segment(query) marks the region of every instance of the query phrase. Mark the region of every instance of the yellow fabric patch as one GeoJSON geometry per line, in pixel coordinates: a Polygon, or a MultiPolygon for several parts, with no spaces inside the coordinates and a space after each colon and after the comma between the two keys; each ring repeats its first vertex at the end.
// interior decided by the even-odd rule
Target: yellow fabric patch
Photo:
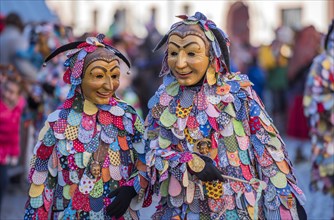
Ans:
{"type": "Polygon", "coordinates": [[[65,131],[65,137],[69,140],[73,140],[77,139],[78,135],[78,126],[72,126],[68,124],[65,131]]]}
{"type": "Polygon", "coordinates": [[[36,197],[42,194],[42,193],[44,189],[44,184],[38,185],[37,185],[33,183],[32,183],[30,187],[29,194],[30,197],[36,197]]]}
{"type": "Polygon", "coordinates": [[[188,143],[189,142],[190,144],[194,144],[196,142],[194,140],[190,135],[188,128],[184,128],[186,129],[184,131],[185,137],[188,143]]]}
{"type": "Polygon", "coordinates": [[[193,155],[193,159],[188,162],[188,164],[191,170],[198,173],[199,172],[200,172],[204,169],[205,165],[205,164],[204,160],[200,158],[200,157],[195,154],[191,154],[193,155]]]}
{"type": "Polygon", "coordinates": [[[116,152],[110,149],[108,149],[110,161],[111,165],[115,166],[119,166],[121,164],[120,155],[119,151],[116,151],[116,152]]]}
{"type": "Polygon", "coordinates": [[[206,73],[206,77],[209,85],[213,85],[217,82],[216,75],[214,68],[210,67],[209,67],[206,73]]]}
{"type": "Polygon", "coordinates": [[[50,127],[48,122],[46,120],[44,126],[40,131],[38,136],[38,140],[43,140],[44,137],[46,132],[47,132],[50,127]]]}
{"type": "Polygon", "coordinates": [[[83,106],[84,113],[88,115],[92,115],[96,114],[98,110],[97,106],[93,103],[87,100],[85,100],[84,103],[84,108],[83,106]]]}
{"type": "Polygon", "coordinates": [[[176,108],[176,116],[179,118],[185,118],[189,115],[191,111],[193,106],[191,106],[187,108],[185,108],[181,107],[180,103],[179,102],[176,108]]]}
{"type": "Polygon", "coordinates": [[[204,182],[204,184],[206,188],[207,192],[207,196],[216,200],[220,198],[223,194],[223,186],[222,182],[215,182],[211,181],[213,182],[204,182]]]}

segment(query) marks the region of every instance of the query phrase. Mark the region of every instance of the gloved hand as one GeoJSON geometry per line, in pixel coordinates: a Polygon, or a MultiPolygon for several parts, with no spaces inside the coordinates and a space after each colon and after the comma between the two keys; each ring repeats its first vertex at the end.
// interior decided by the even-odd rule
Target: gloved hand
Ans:
{"type": "Polygon", "coordinates": [[[117,219],[121,217],[125,213],[128,208],[133,197],[134,197],[138,194],[132,186],[123,186],[119,188],[118,188],[110,193],[108,196],[110,198],[116,197],[115,198],[112,202],[106,209],[107,214],[111,217],[116,217],[117,219]]]}
{"type": "Polygon", "coordinates": [[[204,169],[200,172],[194,172],[194,176],[195,174],[200,180],[205,181],[213,181],[218,180],[223,182],[224,180],[225,179],[221,176],[221,172],[218,169],[213,163],[212,159],[206,156],[201,155],[197,155],[199,156],[205,161],[205,165],[204,169]]]}

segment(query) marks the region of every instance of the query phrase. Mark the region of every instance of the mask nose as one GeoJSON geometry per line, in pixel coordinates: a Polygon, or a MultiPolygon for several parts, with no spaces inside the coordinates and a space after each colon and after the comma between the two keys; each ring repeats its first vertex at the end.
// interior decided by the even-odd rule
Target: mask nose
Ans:
{"type": "Polygon", "coordinates": [[[177,57],[176,66],[176,68],[181,69],[182,69],[187,66],[186,57],[186,55],[184,51],[180,51],[177,57]]]}
{"type": "Polygon", "coordinates": [[[106,77],[105,82],[103,88],[108,91],[113,91],[113,87],[112,78],[110,77],[106,77]]]}

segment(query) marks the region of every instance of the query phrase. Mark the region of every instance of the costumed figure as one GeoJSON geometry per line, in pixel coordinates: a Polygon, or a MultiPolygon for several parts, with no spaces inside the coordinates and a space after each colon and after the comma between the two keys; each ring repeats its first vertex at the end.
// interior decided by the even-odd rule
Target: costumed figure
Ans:
{"type": "Polygon", "coordinates": [[[312,65],[306,82],[304,98],[303,97],[304,112],[309,121],[310,128],[310,133],[312,144],[312,165],[311,186],[315,189],[320,189],[334,196],[334,19],[330,26],[324,42],[325,50],[315,58],[312,65]]]}
{"type": "Polygon", "coordinates": [[[174,24],[155,49],[158,49],[168,42],[162,69],[163,83],[150,100],[148,106],[150,110],[145,122],[146,129],[144,136],[146,140],[146,160],[149,171],[150,182],[154,192],[162,196],[153,219],[296,219],[306,219],[306,213],[301,205],[305,204],[305,195],[297,185],[283,140],[266,112],[263,104],[252,88],[252,84],[245,75],[238,73],[231,73],[229,69],[229,41],[226,34],[202,14],[198,12],[193,16],[177,16],[184,20],[174,24]]]}
{"type": "Polygon", "coordinates": [[[116,97],[115,92],[119,85],[119,78],[122,73],[119,62],[125,62],[130,67],[129,61],[116,49],[104,43],[102,34],[95,37],[89,37],[86,41],[69,43],[55,50],[46,60],[47,62],[59,53],[70,50],[67,54],[68,59],[64,63],[67,69],[64,75],[64,81],[72,86],[65,101],[58,109],[49,115],[43,128],[40,132],[31,163],[29,178],[31,185],[29,191],[29,199],[26,205],[25,219],[107,219],[124,217],[138,219],[138,211],[142,206],[145,199],[145,204],[149,204],[150,200],[145,197],[145,189],[147,185],[144,146],[142,135],[144,128],[140,118],[132,107],[116,97]]]}

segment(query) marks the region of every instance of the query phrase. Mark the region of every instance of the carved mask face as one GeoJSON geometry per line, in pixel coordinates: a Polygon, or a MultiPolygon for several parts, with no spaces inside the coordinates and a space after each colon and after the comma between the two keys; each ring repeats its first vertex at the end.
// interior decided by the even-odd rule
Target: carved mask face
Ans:
{"type": "Polygon", "coordinates": [[[207,155],[209,152],[209,148],[207,144],[201,144],[199,147],[199,152],[204,155],[207,155]]]}
{"type": "Polygon", "coordinates": [[[180,85],[185,86],[191,86],[197,84],[204,76],[208,67],[209,63],[209,58],[207,54],[206,46],[202,38],[195,35],[187,35],[183,38],[176,34],[172,34],[169,38],[168,45],[168,55],[167,59],[168,65],[171,70],[173,74],[176,78],[180,85]]]}
{"type": "Polygon", "coordinates": [[[82,89],[84,98],[95,104],[108,104],[110,99],[115,93],[115,92],[119,86],[120,70],[119,61],[115,59],[109,62],[102,60],[98,60],[94,61],[87,66],[82,82],[82,89]]]}
{"type": "Polygon", "coordinates": [[[101,174],[101,167],[98,162],[93,162],[90,167],[91,174],[96,178],[100,176],[101,174]]]}

